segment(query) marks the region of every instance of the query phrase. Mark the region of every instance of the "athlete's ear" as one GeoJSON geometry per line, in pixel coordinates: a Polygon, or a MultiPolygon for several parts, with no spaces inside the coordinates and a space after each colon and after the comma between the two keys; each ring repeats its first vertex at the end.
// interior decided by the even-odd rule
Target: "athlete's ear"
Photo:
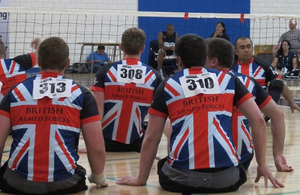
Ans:
{"type": "Polygon", "coordinates": [[[237,52],[236,48],[235,50],[234,48],[234,54],[237,55],[238,55],[237,52]]]}
{"type": "Polygon", "coordinates": [[[122,43],[120,43],[120,48],[124,53],[124,47],[122,43]]]}
{"type": "Polygon", "coordinates": [[[70,65],[70,59],[69,57],[65,66],[65,70],[66,68],[67,70],[70,65]]]}
{"type": "Polygon", "coordinates": [[[145,49],[145,45],[143,45],[141,52],[142,53],[143,53],[145,49]]]}
{"type": "Polygon", "coordinates": [[[216,69],[217,67],[218,69],[219,62],[217,57],[213,57],[212,60],[212,68],[216,69]]]}
{"type": "Polygon", "coordinates": [[[184,68],[184,64],[183,66],[182,60],[180,56],[177,56],[177,58],[178,66],[179,70],[183,70],[184,68]]]}
{"type": "Polygon", "coordinates": [[[38,65],[40,67],[41,67],[40,63],[41,65],[40,61],[41,63],[40,58],[37,59],[38,65]]]}

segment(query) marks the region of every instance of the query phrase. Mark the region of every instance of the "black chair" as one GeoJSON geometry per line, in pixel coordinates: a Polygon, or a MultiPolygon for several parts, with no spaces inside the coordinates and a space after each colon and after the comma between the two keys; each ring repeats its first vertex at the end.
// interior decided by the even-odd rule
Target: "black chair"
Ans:
{"type": "Polygon", "coordinates": [[[157,40],[153,40],[151,41],[150,41],[149,45],[149,49],[148,64],[149,65],[156,69],[157,69],[157,58],[159,49],[158,46],[158,42],[157,40]]]}
{"type": "MultiPolygon", "coordinates": [[[[151,40],[149,44],[149,49],[148,64],[154,68],[157,69],[157,60],[159,49],[158,44],[158,40],[151,40]]],[[[165,56],[163,63],[163,67],[162,68],[165,75],[165,76],[169,76],[174,73],[177,69],[177,58],[174,56],[165,56]]]]}

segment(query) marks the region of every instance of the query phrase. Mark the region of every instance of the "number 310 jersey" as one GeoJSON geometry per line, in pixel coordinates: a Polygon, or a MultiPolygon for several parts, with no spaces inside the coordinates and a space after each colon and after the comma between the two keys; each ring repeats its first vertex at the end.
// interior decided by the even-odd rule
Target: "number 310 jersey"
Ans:
{"type": "Polygon", "coordinates": [[[238,158],[233,143],[231,127],[232,110],[234,105],[238,106],[253,96],[248,91],[238,78],[227,73],[212,69],[198,68],[190,68],[178,72],[164,83],[160,85],[155,94],[149,113],[157,116],[164,117],[169,116],[172,126],[172,133],[170,143],[169,163],[172,167],[186,170],[215,168],[237,166],[238,162],[238,158]]]}

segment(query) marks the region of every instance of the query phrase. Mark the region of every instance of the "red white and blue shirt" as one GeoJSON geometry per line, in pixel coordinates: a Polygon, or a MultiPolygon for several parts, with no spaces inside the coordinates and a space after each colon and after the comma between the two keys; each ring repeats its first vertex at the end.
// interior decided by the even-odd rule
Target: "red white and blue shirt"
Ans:
{"type": "MultiPolygon", "coordinates": [[[[232,128],[233,142],[237,150],[238,155],[241,163],[245,163],[246,162],[252,158],[253,150],[253,145],[250,132],[250,126],[249,122],[245,116],[242,113],[241,114],[235,106],[234,108],[232,120],[232,128]]],[[[266,92],[259,84],[254,78],[243,75],[242,74],[231,71],[231,73],[238,77],[241,82],[245,85],[248,90],[253,96],[254,99],[256,103],[260,109],[270,102],[272,98],[266,92]]]]}
{"type": "Polygon", "coordinates": [[[160,85],[155,94],[149,113],[157,116],[164,117],[169,116],[172,126],[172,133],[170,143],[169,164],[175,168],[187,170],[228,167],[237,166],[239,161],[233,142],[231,127],[233,106],[238,106],[247,100],[252,96],[238,78],[218,70],[201,68],[190,68],[178,72],[166,81],[160,85]]]}
{"type": "Polygon", "coordinates": [[[158,72],[151,67],[141,62],[138,59],[128,58],[119,62],[113,63],[113,64],[101,67],[96,76],[92,90],[95,91],[103,92],[105,96],[104,111],[102,122],[103,132],[103,136],[107,139],[123,143],[129,144],[139,139],[143,136],[143,122],[152,101],[155,90],[161,81],[161,78],[158,72]]]}
{"type": "Polygon", "coordinates": [[[233,65],[232,70],[238,73],[240,73],[247,76],[253,77],[265,90],[269,82],[275,79],[279,76],[275,69],[272,66],[272,65],[265,62],[256,58],[252,58],[252,59],[250,62],[246,63],[241,63],[238,61],[233,65]]]}
{"type": "Polygon", "coordinates": [[[18,56],[13,59],[0,59],[0,103],[4,96],[10,89],[13,86],[25,80],[26,78],[26,70],[34,66],[36,62],[36,61],[35,57],[33,53],[29,53],[31,54],[26,54],[18,56]]]}
{"type": "Polygon", "coordinates": [[[73,175],[75,171],[79,157],[77,153],[77,147],[79,139],[81,125],[100,120],[95,99],[90,91],[84,87],[77,84],[71,80],[65,85],[66,78],[59,74],[51,72],[39,74],[26,80],[12,88],[6,95],[0,105],[0,115],[9,117],[12,125],[12,133],[13,141],[11,147],[8,163],[8,167],[19,174],[25,179],[36,182],[49,182],[58,181],[69,177],[73,175]],[[61,92],[69,90],[68,97],[50,98],[47,96],[36,99],[35,94],[37,92],[35,82],[40,85],[38,89],[41,94],[45,92],[61,92]],[[62,82],[51,83],[50,81],[59,80],[62,82]]]}

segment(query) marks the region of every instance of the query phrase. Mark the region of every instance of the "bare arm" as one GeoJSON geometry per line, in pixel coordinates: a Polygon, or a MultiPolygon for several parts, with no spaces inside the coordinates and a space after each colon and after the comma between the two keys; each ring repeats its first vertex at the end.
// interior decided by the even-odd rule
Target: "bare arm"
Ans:
{"type": "Polygon", "coordinates": [[[287,85],[284,83],[283,91],[282,92],[282,96],[289,102],[291,111],[293,113],[295,109],[299,112],[300,112],[300,108],[299,107],[295,102],[293,98],[287,85]]]}
{"type": "Polygon", "coordinates": [[[137,177],[125,177],[121,179],[117,182],[117,184],[128,185],[145,185],[149,176],[150,171],[157,152],[158,147],[163,131],[166,119],[156,116],[150,114],[149,117],[148,126],[146,131],[144,140],[142,146],[140,160],[139,173],[137,177]]]}
{"type": "Polygon", "coordinates": [[[265,161],[266,145],[266,127],[265,122],[261,114],[259,109],[253,99],[249,99],[243,103],[239,106],[239,111],[242,112],[249,121],[251,125],[252,129],[252,135],[255,152],[256,160],[258,165],[257,170],[257,176],[255,180],[256,183],[260,180],[261,176],[263,176],[265,181],[265,185],[267,188],[268,180],[270,180],[274,187],[283,187],[283,186],[280,182],[275,179],[268,169],[265,161]]]}
{"type": "Polygon", "coordinates": [[[272,50],[272,54],[274,58],[275,58],[280,47],[280,43],[281,45],[280,41],[278,44],[273,46],[272,50]]]}
{"type": "Polygon", "coordinates": [[[273,156],[275,164],[276,167],[278,171],[283,171],[287,172],[294,171],[292,167],[287,165],[285,157],[283,155],[284,144],[285,136],[285,132],[284,115],[279,109],[276,103],[272,100],[260,110],[271,119],[271,127],[273,142],[273,156]]]}
{"type": "Polygon", "coordinates": [[[36,38],[32,40],[31,45],[31,46],[34,50],[34,52],[33,52],[35,56],[37,62],[38,56],[38,52],[39,46],[42,41],[40,38],[36,38]]]}
{"type": "Polygon", "coordinates": [[[106,179],[104,174],[105,156],[105,149],[103,137],[102,132],[101,121],[97,121],[95,122],[88,123],[82,125],[82,131],[87,151],[88,160],[90,165],[92,174],[89,178],[90,182],[95,183],[100,187],[103,186],[107,186],[106,179]]]}
{"type": "Polygon", "coordinates": [[[6,140],[9,134],[10,128],[11,127],[10,120],[9,118],[2,116],[0,116],[0,125],[1,123],[0,130],[0,166],[1,166],[3,150],[4,150],[6,140]]]}
{"type": "Polygon", "coordinates": [[[87,60],[86,62],[87,64],[91,64],[92,62],[96,63],[94,62],[100,62],[100,60],[87,60]]]}
{"type": "Polygon", "coordinates": [[[297,69],[297,58],[295,58],[297,57],[293,58],[292,62],[293,64],[293,70],[297,69]]]}
{"type": "Polygon", "coordinates": [[[102,173],[104,169],[105,159],[105,149],[103,137],[102,132],[101,122],[99,121],[95,121],[97,122],[93,122],[82,125],[82,131],[87,150],[87,153],[92,172],[93,173],[97,174],[101,174],[102,173]]]}
{"type": "Polygon", "coordinates": [[[161,31],[158,35],[158,45],[159,49],[163,48],[163,34],[161,31]]]}
{"type": "Polygon", "coordinates": [[[278,61],[278,58],[276,57],[275,57],[272,63],[272,65],[275,69],[278,61]]]}
{"type": "Polygon", "coordinates": [[[96,101],[97,105],[99,114],[102,120],[103,117],[104,111],[104,104],[105,96],[103,92],[95,91],[94,90],[94,94],[96,101]]]}

